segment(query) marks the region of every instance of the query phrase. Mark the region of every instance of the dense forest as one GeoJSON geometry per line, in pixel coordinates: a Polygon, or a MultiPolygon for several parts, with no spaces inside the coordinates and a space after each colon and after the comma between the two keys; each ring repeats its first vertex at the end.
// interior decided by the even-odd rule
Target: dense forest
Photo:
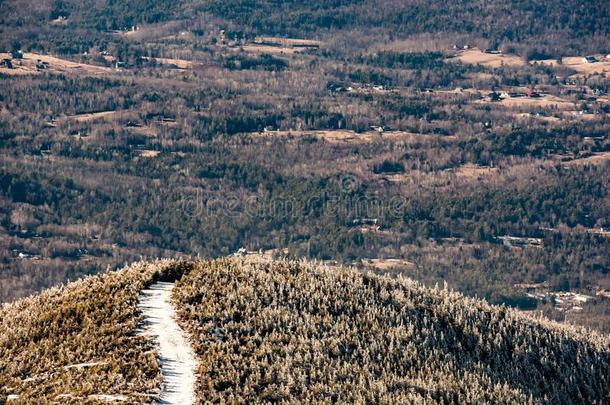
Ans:
{"type": "Polygon", "coordinates": [[[562,56],[571,52],[607,52],[608,20],[610,16],[610,7],[606,1],[596,0],[584,3],[578,1],[540,0],[535,1],[513,0],[506,2],[471,1],[429,2],[384,0],[334,1],[317,1],[305,3],[297,1],[246,1],[242,0],[218,1],[185,0],[175,1],[158,0],[116,1],[102,1],[46,0],[38,2],[35,7],[21,8],[19,0],[9,0],[0,5],[0,26],[3,32],[1,45],[5,45],[16,39],[34,47],[47,47],[73,54],[80,48],[92,46],[105,31],[128,29],[136,25],[192,20],[204,26],[197,31],[202,35],[206,28],[202,21],[215,21],[236,35],[243,37],[265,35],[330,37],[341,31],[360,36],[365,43],[368,37],[398,39],[420,33],[433,33],[479,40],[481,46],[514,48],[539,55],[562,56]],[[54,26],[45,24],[60,17],[67,19],[67,23],[54,26]],[[80,35],[76,38],[69,35],[75,29],[80,35]]]}

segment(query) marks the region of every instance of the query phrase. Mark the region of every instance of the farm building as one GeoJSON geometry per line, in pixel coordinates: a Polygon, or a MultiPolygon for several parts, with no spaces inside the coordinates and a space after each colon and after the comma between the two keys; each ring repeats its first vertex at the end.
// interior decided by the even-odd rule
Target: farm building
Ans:
{"type": "Polygon", "coordinates": [[[584,62],[587,63],[594,63],[598,62],[598,59],[596,57],[592,56],[585,56],[583,59],[584,62]]]}
{"type": "Polygon", "coordinates": [[[502,98],[500,93],[493,91],[494,92],[490,92],[489,95],[488,95],[491,101],[500,101],[502,98]]]}

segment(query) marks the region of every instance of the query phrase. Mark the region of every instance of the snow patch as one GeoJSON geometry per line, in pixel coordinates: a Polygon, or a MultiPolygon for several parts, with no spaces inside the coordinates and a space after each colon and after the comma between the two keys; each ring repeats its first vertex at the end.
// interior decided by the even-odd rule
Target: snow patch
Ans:
{"type": "Polygon", "coordinates": [[[98,394],[94,395],[89,395],[88,398],[100,401],[114,402],[117,401],[125,401],[129,398],[128,397],[123,395],[115,395],[101,394],[98,394]]]}
{"type": "Polygon", "coordinates": [[[176,321],[177,317],[175,310],[171,302],[171,294],[174,284],[165,282],[157,282],[141,293],[138,306],[145,317],[146,325],[144,334],[153,337],[158,346],[159,359],[163,381],[160,397],[160,403],[185,405],[194,403],[197,361],[193,350],[184,331],[180,327],[176,321]]]}
{"type": "Polygon", "coordinates": [[[64,366],[64,369],[79,368],[84,368],[108,364],[105,362],[89,362],[87,363],[83,363],[75,364],[64,366]]]}

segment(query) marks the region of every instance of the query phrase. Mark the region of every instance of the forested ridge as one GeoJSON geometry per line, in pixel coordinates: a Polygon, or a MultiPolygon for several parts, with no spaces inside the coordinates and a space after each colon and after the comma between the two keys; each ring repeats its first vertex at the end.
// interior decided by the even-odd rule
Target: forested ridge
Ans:
{"type": "Polygon", "coordinates": [[[503,306],[492,306],[482,300],[467,298],[445,287],[427,288],[409,279],[397,279],[304,261],[272,261],[260,258],[223,258],[215,260],[138,262],[118,271],[90,277],[0,307],[0,401],[26,402],[99,403],[105,399],[137,404],[158,402],[162,386],[159,360],[164,355],[143,331],[145,324],[138,302],[141,291],[156,281],[175,282],[172,299],[181,324],[193,338],[192,345],[198,358],[196,404],[229,399],[241,403],[346,401],[351,403],[384,402],[432,403],[460,402],[523,404],[580,403],[603,404],[609,400],[608,382],[610,366],[608,337],[587,330],[535,319],[503,306]]]}
{"type": "Polygon", "coordinates": [[[481,301],[466,299],[445,289],[425,289],[408,280],[392,280],[341,269],[322,268],[310,263],[264,262],[234,259],[198,263],[177,285],[176,299],[187,327],[195,337],[195,350],[202,359],[198,372],[200,402],[217,401],[230,397],[240,402],[262,403],[269,401],[315,403],[322,401],[362,403],[408,402],[548,403],[605,402],[609,394],[607,386],[609,354],[603,338],[592,336],[580,340],[577,334],[552,324],[535,322],[503,307],[491,307],[481,301]]]}
{"type": "Polygon", "coordinates": [[[609,34],[610,5],[604,0],[582,1],[514,0],[507,2],[491,1],[399,1],[393,0],[325,1],[304,2],[295,1],[205,0],[155,1],[149,0],[100,2],[64,0],[43,0],[24,12],[18,0],[9,0],[0,5],[1,17],[0,22],[5,34],[3,42],[7,43],[16,31],[21,40],[55,44],[70,52],[71,46],[66,42],[82,41],[82,45],[96,41],[93,32],[127,29],[137,25],[202,18],[210,15],[223,20],[231,31],[243,35],[322,36],[342,30],[358,33],[370,32],[395,38],[422,33],[456,34],[482,38],[492,46],[509,45],[526,50],[525,44],[530,43],[540,51],[558,56],[570,51],[601,51],[607,44],[603,38],[609,34]],[[54,28],[42,28],[39,24],[61,17],[68,17],[69,29],[78,29],[83,37],[68,39],[66,27],[54,28]]]}

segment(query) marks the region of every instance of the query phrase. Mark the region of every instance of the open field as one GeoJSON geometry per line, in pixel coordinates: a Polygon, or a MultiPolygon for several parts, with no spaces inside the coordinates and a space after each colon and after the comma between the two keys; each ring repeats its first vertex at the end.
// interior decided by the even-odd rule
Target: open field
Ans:
{"type": "Polygon", "coordinates": [[[81,123],[93,121],[100,119],[107,118],[112,118],[121,113],[121,111],[112,110],[110,111],[104,111],[93,113],[89,113],[79,114],[68,116],[65,118],[81,123]]]}
{"type": "Polygon", "coordinates": [[[282,46],[278,46],[258,44],[248,44],[240,47],[245,51],[252,53],[259,53],[282,54],[293,54],[303,52],[306,48],[297,48],[282,46]]]}
{"type": "Polygon", "coordinates": [[[489,176],[497,174],[499,170],[498,168],[490,167],[484,167],[473,164],[464,164],[466,165],[459,166],[454,172],[456,175],[469,178],[478,178],[482,176],[489,176]]]}
{"type": "Polygon", "coordinates": [[[605,163],[610,160],[610,152],[598,152],[600,153],[595,153],[590,156],[583,158],[577,158],[572,160],[565,163],[567,166],[582,165],[600,165],[605,163]]]}
{"type": "MultiPolygon", "coordinates": [[[[524,95],[517,97],[510,97],[506,96],[497,101],[490,101],[488,97],[474,101],[475,104],[487,104],[491,103],[495,105],[499,105],[507,107],[523,107],[552,108],[556,108],[564,110],[570,109],[575,110],[575,102],[562,97],[548,94],[543,94],[538,97],[528,97],[524,95]]],[[[486,94],[490,92],[482,92],[486,94]]]]}
{"type": "Polygon", "coordinates": [[[610,73],[610,59],[604,57],[600,55],[596,55],[598,62],[593,63],[589,63],[585,62],[583,57],[567,57],[563,58],[562,62],[564,66],[568,67],[577,71],[581,74],[585,75],[598,74],[610,73]]]}
{"type": "Polygon", "coordinates": [[[369,259],[371,260],[362,259],[365,264],[378,270],[383,270],[381,271],[388,270],[398,268],[412,268],[416,266],[416,264],[410,261],[402,259],[394,259],[396,258],[388,259],[376,259],[369,259]]]}
{"type": "MultiPolygon", "coordinates": [[[[416,141],[436,137],[432,135],[420,134],[404,131],[392,131],[378,132],[373,130],[361,133],[351,130],[317,130],[313,131],[293,130],[279,130],[277,131],[267,131],[260,133],[250,134],[257,137],[279,137],[283,138],[288,137],[300,138],[305,137],[313,137],[331,143],[367,143],[379,140],[406,141],[416,141]]],[[[453,136],[444,136],[443,139],[448,140],[454,140],[453,136]]]]}
{"type": "MultiPolygon", "coordinates": [[[[572,69],[578,72],[576,76],[598,74],[610,73],[610,59],[603,55],[598,54],[593,56],[599,61],[593,63],[589,63],[584,60],[584,56],[575,56],[562,58],[561,65],[572,69]]],[[[549,59],[543,60],[532,61],[531,64],[538,64],[556,67],[560,65],[556,59],[549,59]]]]}
{"type": "Polygon", "coordinates": [[[515,116],[516,118],[521,119],[527,120],[532,119],[556,124],[557,123],[561,123],[562,119],[558,117],[554,116],[543,115],[539,115],[528,113],[516,113],[515,116]]]}
{"type": "Polygon", "coordinates": [[[500,101],[499,104],[510,107],[534,107],[549,108],[553,107],[562,108],[567,108],[574,107],[574,103],[557,96],[549,95],[544,95],[540,97],[522,97],[506,98],[500,101]]]}
{"type": "Polygon", "coordinates": [[[255,38],[254,42],[258,44],[279,44],[286,47],[317,47],[323,44],[322,42],[317,40],[304,39],[292,38],[275,37],[265,36],[259,36],[255,38]]]}
{"type": "Polygon", "coordinates": [[[191,69],[195,66],[195,62],[188,60],[168,58],[154,58],[144,57],[145,60],[154,60],[158,63],[164,65],[172,65],[180,69],[191,69]]]}
{"type": "Polygon", "coordinates": [[[599,61],[594,63],[588,63],[584,61],[583,57],[566,57],[562,59],[563,65],[575,70],[584,75],[597,74],[610,73],[610,59],[605,58],[597,54],[599,61]]]}
{"type": "MultiPolygon", "coordinates": [[[[67,73],[91,75],[107,74],[113,72],[111,68],[86,64],[79,63],[63,59],[48,55],[27,52],[29,53],[25,53],[22,60],[13,59],[13,70],[5,67],[0,68],[0,73],[11,75],[36,74],[42,71],[47,71],[57,73],[67,73]],[[43,69],[37,69],[38,61],[49,64],[43,69]]],[[[0,53],[0,59],[9,58],[10,60],[10,55],[6,53],[0,53]]]]}
{"type": "Polygon", "coordinates": [[[486,53],[476,48],[458,52],[454,60],[464,63],[477,65],[478,64],[491,68],[495,68],[503,66],[523,66],[525,63],[522,58],[514,55],[508,55],[497,53],[486,53]]]}
{"type": "Polygon", "coordinates": [[[145,149],[139,151],[139,156],[145,158],[153,158],[157,157],[160,153],[159,151],[153,150],[145,149]]]}
{"type": "Polygon", "coordinates": [[[303,39],[260,36],[255,38],[253,43],[242,45],[240,48],[247,52],[256,53],[287,54],[293,54],[303,52],[309,49],[317,49],[322,43],[322,41],[303,39]]]}

